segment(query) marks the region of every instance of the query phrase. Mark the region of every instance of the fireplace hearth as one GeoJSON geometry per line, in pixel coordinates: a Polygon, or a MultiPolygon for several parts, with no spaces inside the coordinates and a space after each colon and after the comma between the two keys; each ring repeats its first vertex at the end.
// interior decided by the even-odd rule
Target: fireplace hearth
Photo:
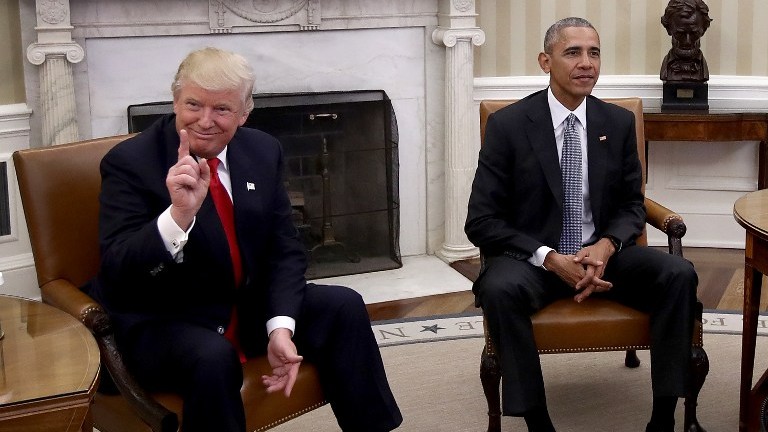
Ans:
{"type": "MultiPolygon", "coordinates": [[[[398,268],[402,266],[399,243],[398,128],[392,105],[385,92],[380,90],[361,90],[345,92],[265,94],[254,95],[254,109],[244,125],[268,132],[280,140],[284,148],[285,182],[293,208],[293,219],[304,243],[309,264],[306,276],[310,279],[345,275],[398,268]]],[[[130,132],[138,132],[146,128],[159,116],[172,111],[172,102],[154,102],[128,106],[128,124],[130,132]]]]}

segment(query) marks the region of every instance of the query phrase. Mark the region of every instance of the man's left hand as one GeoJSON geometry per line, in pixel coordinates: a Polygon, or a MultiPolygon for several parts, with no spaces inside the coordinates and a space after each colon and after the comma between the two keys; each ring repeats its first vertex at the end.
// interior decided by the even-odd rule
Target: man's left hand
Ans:
{"type": "Polygon", "coordinates": [[[270,334],[267,350],[268,360],[272,368],[272,375],[262,375],[262,382],[267,388],[268,393],[283,391],[286,397],[290,396],[293,387],[296,381],[300,365],[303,360],[302,356],[298,355],[296,346],[291,339],[291,334],[290,330],[283,328],[277,328],[270,334]]]}

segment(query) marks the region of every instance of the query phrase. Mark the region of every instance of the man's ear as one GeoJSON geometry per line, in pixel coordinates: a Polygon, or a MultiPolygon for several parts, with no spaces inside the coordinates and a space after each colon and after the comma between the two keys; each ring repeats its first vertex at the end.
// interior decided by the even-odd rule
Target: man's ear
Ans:
{"type": "Polygon", "coordinates": [[[541,52],[538,57],[538,61],[541,68],[544,72],[548,74],[550,71],[550,59],[549,55],[543,52],[541,52]]]}

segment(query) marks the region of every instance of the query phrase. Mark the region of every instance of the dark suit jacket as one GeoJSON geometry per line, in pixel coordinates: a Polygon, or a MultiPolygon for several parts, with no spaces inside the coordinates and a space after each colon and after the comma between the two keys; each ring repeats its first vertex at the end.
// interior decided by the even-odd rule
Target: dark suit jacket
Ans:
{"type": "MultiPolygon", "coordinates": [[[[468,237],[486,255],[506,254],[520,260],[528,259],[543,244],[557,250],[562,226],[563,189],[560,166],[546,90],[542,90],[498,111],[489,117],[469,202],[465,230],[468,237]]],[[[634,117],[629,111],[591,96],[587,99],[588,170],[591,205],[597,236],[612,235],[628,246],[642,231],[645,221],[641,166],[637,152],[634,117]]]]}
{"type": "MultiPolygon", "coordinates": [[[[171,204],[165,181],[169,168],[176,163],[179,137],[175,129],[173,114],[160,119],[144,132],[119,144],[106,155],[101,163],[102,185],[99,229],[102,258],[101,270],[91,289],[111,314],[119,335],[128,332],[132,326],[150,320],[173,319],[197,323],[215,330],[228,325],[233,303],[238,303],[241,328],[260,333],[261,340],[266,337],[265,320],[278,315],[297,317],[305,291],[306,254],[290,217],[291,207],[282,179],[282,149],[276,138],[257,130],[240,127],[228,146],[228,159],[232,185],[236,231],[244,267],[244,286],[236,290],[227,240],[210,195],[205,198],[183,252],[183,262],[177,263],[165,248],[156,225],[158,216],[171,204]]],[[[241,341],[251,339],[242,334],[241,341]]]]}

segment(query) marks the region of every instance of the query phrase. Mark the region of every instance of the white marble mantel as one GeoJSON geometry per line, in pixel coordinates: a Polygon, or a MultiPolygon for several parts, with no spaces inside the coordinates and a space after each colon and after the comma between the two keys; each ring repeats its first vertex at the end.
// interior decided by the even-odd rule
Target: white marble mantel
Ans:
{"type": "MultiPolygon", "coordinates": [[[[21,0],[22,42],[25,46],[42,46],[59,36],[83,51],[84,59],[67,63],[61,55],[55,58],[62,66],[57,76],[72,75],[75,106],[72,116],[80,139],[127,132],[127,105],[171,99],[169,87],[177,65],[189,51],[204,46],[216,46],[241,53],[256,67],[256,93],[317,92],[344,90],[384,90],[393,102],[399,128],[401,251],[405,256],[439,252],[447,237],[468,255],[473,253],[462,231],[463,219],[445,223],[445,212],[458,207],[464,191],[445,193],[458,180],[446,175],[446,153],[461,147],[457,137],[446,134],[446,122],[462,128],[470,117],[472,84],[472,41],[467,49],[461,38],[458,44],[462,48],[459,61],[454,60],[456,41],[432,37],[435,32],[475,35],[474,46],[483,32],[475,27],[474,0],[419,0],[388,2],[376,0],[136,0],[127,3],[119,0],[21,0]],[[52,33],[42,34],[37,24],[44,17],[57,16],[58,27],[52,33]],[[445,114],[453,99],[462,103],[458,113],[445,114]],[[446,79],[462,78],[463,82],[446,84],[446,79]]],[[[30,142],[32,146],[60,143],[43,137],[39,129],[50,109],[43,106],[45,88],[51,80],[41,75],[39,64],[54,64],[49,60],[24,65],[27,95],[32,110],[30,142]]]]}

